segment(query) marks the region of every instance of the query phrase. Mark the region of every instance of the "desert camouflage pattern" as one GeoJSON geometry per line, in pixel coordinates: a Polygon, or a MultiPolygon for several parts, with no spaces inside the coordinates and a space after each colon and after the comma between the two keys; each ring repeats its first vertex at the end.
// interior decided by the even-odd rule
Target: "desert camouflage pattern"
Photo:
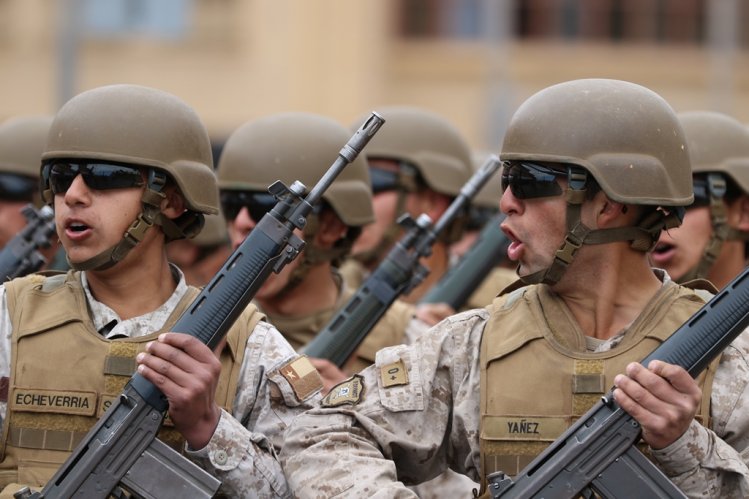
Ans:
{"type": "MultiPolygon", "coordinates": [[[[208,445],[202,449],[186,449],[187,455],[223,482],[220,493],[229,497],[288,497],[289,492],[277,455],[283,441],[283,433],[294,417],[317,403],[320,390],[311,390],[309,380],[302,393],[308,395],[301,401],[299,397],[300,390],[281,371],[299,362],[299,357],[274,327],[265,322],[259,322],[248,341],[231,414],[222,410],[221,419],[208,445]]],[[[179,277],[179,284],[167,302],[149,314],[119,322],[106,336],[121,335],[132,337],[142,336],[161,328],[180,299],[188,289],[180,271],[172,267],[179,277]]],[[[0,377],[8,377],[10,372],[11,324],[9,318],[4,287],[0,286],[0,377]]],[[[96,327],[100,328],[112,319],[118,319],[113,310],[93,298],[84,277],[82,281],[96,327]]],[[[4,420],[7,404],[1,403],[0,410],[4,420]]]]}
{"type": "MultiPolygon", "coordinates": [[[[479,348],[490,309],[476,309],[447,318],[411,345],[396,346],[378,352],[375,365],[361,372],[362,386],[355,400],[333,407],[321,406],[298,417],[287,432],[281,458],[292,492],[299,497],[329,497],[338,493],[342,497],[418,497],[406,486],[433,478],[449,467],[475,481],[480,481],[479,434],[479,348]]],[[[685,434],[668,447],[651,453],[662,470],[690,497],[749,497],[749,407],[749,333],[744,332],[723,354],[714,379],[712,391],[712,418],[708,429],[694,422],[685,434]]],[[[596,348],[615,347],[619,342],[613,341],[596,348]]],[[[670,279],[659,273],[665,282],[670,279]]]]}

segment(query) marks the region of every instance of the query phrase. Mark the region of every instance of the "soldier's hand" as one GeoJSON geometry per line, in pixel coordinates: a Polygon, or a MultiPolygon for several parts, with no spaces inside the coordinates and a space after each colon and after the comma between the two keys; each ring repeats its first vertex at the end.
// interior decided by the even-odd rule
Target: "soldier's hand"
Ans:
{"type": "Polygon", "coordinates": [[[626,369],[626,375],[617,375],[614,380],[615,385],[614,398],[621,407],[639,422],[642,427],[643,440],[654,449],[662,449],[675,441],[686,431],[697,412],[702,395],[701,390],[694,379],[681,367],[656,360],[651,362],[647,369],[638,362],[630,363],[626,369]]]}
{"type": "Polygon", "coordinates": [[[417,318],[421,320],[430,326],[433,326],[445,318],[456,313],[455,309],[446,303],[425,303],[417,306],[415,314],[417,318]]]}
{"type": "Polygon", "coordinates": [[[221,411],[215,402],[214,397],[221,369],[221,365],[215,354],[204,344],[194,337],[184,334],[171,332],[160,335],[157,340],[147,344],[146,351],[137,355],[138,372],[155,385],[164,393],[169,403],[169,414],[177,430],[184,436],[191,448],[200,449],[206,446],[217,427],[221,411]]]}
{"type": "Polygon", "coordinates": [[[330,390],[334,386],[348,378],[349,376],[335,365],[335,364],[326,359],[316,358],[310,358],[310,361],[318,371],[322,380],[323,388],[321,391],[322,395],[326,395],[330,390]]]}

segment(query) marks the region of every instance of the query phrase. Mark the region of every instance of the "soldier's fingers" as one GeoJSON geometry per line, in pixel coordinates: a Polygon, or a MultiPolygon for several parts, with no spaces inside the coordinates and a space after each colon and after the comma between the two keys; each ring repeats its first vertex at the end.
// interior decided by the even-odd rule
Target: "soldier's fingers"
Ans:
{"type": "Polygon", "coordinates": [[[653,360],[649,364],[647,369],[668,381],[670,385],[678,391],[684,394],[701,399],[701,391],[694,379],[685,369],[677,365],[671,364],[657,360],[653,360]]]}
{"type": "Polygon", "coordinates": [[[160,367],[154,368],[153,365],[153,357],[146,354],[143,362],[138,365],[137,372],[161,390],[168,399],[172,393],[174,394],[183,389],[169,376],[165,373],[159,371],[160,367]]]}
{"type": "Polygon", "coordinates": [[[627,374],[635,380],[657,399],[666,403],[679,407],[681,411],[689,412],[698,404],[701,398],[701,392],[696,383],[687,372],[678,366],[659,361],[652,361],[646,370],[640,363],[632,363],[627,366],[627,374]]]}
{"type": "Polygon", "coordinates": [[[211,358],[215,358],[215,354],[202,342],[193,336],[182,333],[170,332],[159,335],[157,342],[170,345],[183,351],[191,357],[207,363],[211,363],[211,358]]]}

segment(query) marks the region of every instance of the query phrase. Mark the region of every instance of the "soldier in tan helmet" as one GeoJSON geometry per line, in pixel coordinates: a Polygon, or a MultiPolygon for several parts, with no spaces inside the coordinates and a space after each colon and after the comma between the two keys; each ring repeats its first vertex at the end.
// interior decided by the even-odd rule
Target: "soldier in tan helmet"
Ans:
{"type": "Polygon", "coordinates": [[[42,154],[52,120],[52,116],[18,116],[0,123],[0,248],[4,247],[28,222],[20,210],[29,203],[40,206],[41,200],[39,193],[39,169],[42,154]]]}
{"type": "Polygon", "coordinates": [[[169,400],[170,424],[161,429],[160,437],[195,460],[223,481],[222,490],[229,496],[285,497],[289,494],[276,456],[283,431],[293,416],[310,406],[321,384],[311,364],[297,354],[252,305],[241,314],[228,334],[225,346],[215,353],[194,337],[168,331],[199,291],[187,285],[180,270],[168,262],[164,245],[169,241],[197,235],[205,215],[218,213],[218,192],[207,131],[194,110],[177,97],[163,91],[135,85],[111,85],[83,92],[66,103],[55,116],[42,157],[41,174],[44,200],[54,206],[57,231],[73,271],[52,276],[33,275],[7,282],[0,290],[0,413],[3,417],[3,456],[0,472],[3,487],[11,482],[43,486],[136,370],[156,385],[169,400]],[[290,364],[310,373],[304,384],[283,374],[290,364]]]}
{"type": "Polygon", "coordinates": [[[167,246],[167,254],[169,261],[178,266],[185,276],[186,282],[190,285],[198,287],[206,285],[221,268],[232,251],[224,218],[222,214],[205,215],[205,223],[200,233],[191,239],[181,239],[170,242],[167,246]]]}
{"type": "MultiPolygon", "coordinates": [[[[436,222],[472,175],[470,149],[456,128],[441,116],[420,108],[401,106],[377,108],[387,122],[364,150],[370,170],[375,216],[375,222],[364,229],[352,248],[353,259],[346,262],[343,268],[344,276],[352,287],[358,287],[369,272],[373,270],[403,233],[396,221],[401,214],[408,213],[415,219],[424,212],[436,222]]],[[[449,245],[461,237],[464,217],[457,217],[432,247],[432,254],[423,261],[430,270],[429,277],[402,299],[415,304],[449,267],[449,245]]]]}
{"type": "Polygon", "coordinates": [[[707,279],[720,289],[742,271],[746,265],[746,250],[749,239],[749,130],[731,116],[711,111],[689,111],[678,115],[686,134],[692,167],[694,190],[694,203],[688,207],[681,226],[662,233],[658,243],[651,253],[651,260],[654,266],[665,269],[676,282],[684,282],[698,278],[707,279]]]}
{"type": "Polygon", "coordinates": [[[690,497],[747,497],[749,493],[749,401],[749,334],[743,332],[712,365],[714,378],[694,380],[683,368],[656,360],[646,367],[638,363],[700,308],[710,294],[680,286],[661,271],[650,269],[647,255],[662,230],[679,225],[684,208],[692,202],[691,173],[685,135],[674,111],[660,96],[642,86],[617,80],[587,79],[553,85],[528,98],[512,116],[499,157],[504,161],[500,208],[507,216],[501,227],[513,241],[507,255],[518,264],[518,274],[527,284],[497,297],[490,306],[448,317],[411,345],[381,349],[375,365],[330,391],[320,406],[297,418],[287,433],[281,460],[295,496],[364,497],[375,491],[383,497],[410,497],[404,485],[429,479],[449,467],[484,483],[486,475],[499,468],[512,477],[613,386],[616,402],[640,423],[644,440],[656,465],[690,497]]]}
{"type": "MultiPolygon", "coordinates": [[[[336,266],[348,255],[354,241],[365,226],[373,221],[372,198],[366,162],[361,156],[344,169],[322,196],[322,201],[308,218],[302,237],[306,243],[304,250],[278,274],[272,274],[255,295],[256,303],[294,348],[301,349],[326,325],[336,311],[348,302],[355,290],[345,286],[336,266]]],[[[224,146],[217,170],[223,212],[227,220],[232,245],[238,246],[276,202],[267,190],[269,185],[278,179],[289,185],[297,179],[310,189],[325,174],[350,134],[342,125],[327,117],[306,113],[282,113],[249,121],[233,132],[224,146]]],[[[384,346],[397,344],[413,314],[412,306],[397,301],[369,334],[384,346]]],[[[331,363],[321,359],[312,359],[329,387],[347,376],[331,363]]],[[[353,357],[346,369],[355,373],[373,362],[376,348],[370,348],[365,341],[364,349],[353,357]]]]}

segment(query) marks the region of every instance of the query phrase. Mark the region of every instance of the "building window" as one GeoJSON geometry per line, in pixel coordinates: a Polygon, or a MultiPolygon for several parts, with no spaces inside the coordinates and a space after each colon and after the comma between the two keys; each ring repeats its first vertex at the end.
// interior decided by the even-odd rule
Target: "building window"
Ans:
{"type": "MultiPolygon", "coordinates": [[[[468,37],[477,38],[481,36],[482,4],[486,1],[507,1],[511,3],[512,27],[514,37],[522,39],[549,39],[605,41],[613,43],[625,41],[642,41],[660,43],[685,43],[704,44],[706,39],[707,0],[404,0],[399,3],[402,36],[408,38],[451,37],[468,37]]],[[[746,11],[747,7],[741,4],[740,9],[746,11]]]]}

